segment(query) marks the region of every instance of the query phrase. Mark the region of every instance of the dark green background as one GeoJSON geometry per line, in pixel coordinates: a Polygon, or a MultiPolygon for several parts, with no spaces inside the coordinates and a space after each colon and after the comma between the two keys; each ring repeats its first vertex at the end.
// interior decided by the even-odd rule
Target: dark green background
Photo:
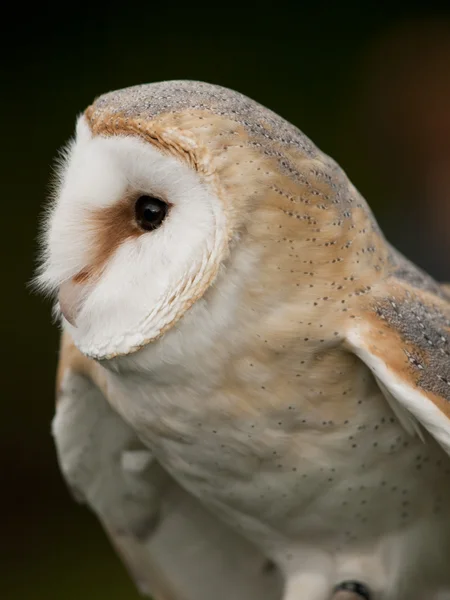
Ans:
{"type": "Polygon", "coordinates": [[[94,518],[68,496],[57,468],[50,432],[58,333],[51,323],[50,306],[27,289],[36,261],[38,220],[46,199],[54,154],[72,133],[76,115],[102,92],[138,83],[181,78],[199,79],[232,87],[262,102],[304,130],[322,149],[338,160],[371,204],[381,224],[393,242],[440,279],[450,278],[449,240],[450,166],[450,22],[444,13],[416,10],[410,2],[409,9],[380,9],[369,3],[317,5],[299,0],[295,3],[258,4],[253,8],[227,4],[191,5],[108,5],[70,4],[29,9],[25,4],[4,8],[2,41],[2,153],[0,182],[2,203],[2,382],[0,431],[1,515],[0,597],[8,600],[85,598],[119,600],[138,597],[94,518]]]}

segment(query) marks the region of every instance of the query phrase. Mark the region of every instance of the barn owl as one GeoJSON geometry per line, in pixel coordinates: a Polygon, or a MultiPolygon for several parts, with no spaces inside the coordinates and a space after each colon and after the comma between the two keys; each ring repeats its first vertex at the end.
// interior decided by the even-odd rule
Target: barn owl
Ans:
{"type": "Polygon", "coordinates": [[[71,488],[94,510],[141,590],[159,600],[345,600],[442,600],[450,598],[450,334],[450,293],[389,246],[364,200],[339,167],[295,127],[261,105],[237,92],[202,82],[172,81],[134,87],[102,95],[78,118],[75,137],[64,154],[54,202],[47,215],[38,285],[56,297],[55,309],[63,330],[57,385],[58,401],[53,427],[60,467],[71,488]]]}

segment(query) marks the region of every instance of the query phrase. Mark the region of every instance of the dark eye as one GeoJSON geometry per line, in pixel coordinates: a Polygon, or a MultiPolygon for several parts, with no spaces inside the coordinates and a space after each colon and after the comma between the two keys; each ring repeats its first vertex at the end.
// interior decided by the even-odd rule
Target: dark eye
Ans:
{"type": "Polygon", "coordinates": [[[145,230],[153,230],[158,228],[164,220],[168,211],[168,205],[160,199],[149,196],[142,196],[137,199],[135,206],[135,213],[137,222],[140,227],[145,230]]]}

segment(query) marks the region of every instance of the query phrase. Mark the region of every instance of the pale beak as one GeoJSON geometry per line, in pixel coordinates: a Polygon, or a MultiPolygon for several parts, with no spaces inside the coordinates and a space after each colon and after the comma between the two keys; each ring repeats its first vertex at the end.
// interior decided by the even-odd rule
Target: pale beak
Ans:
{"type": "Polygon", "coordinates": [[[76,327],[76,319],[82,307],[83,302],[86,296],[86,284],[78,283],[71,279],[62,283],[59,289],[58,299],[61,311],[64,317],[72,326],[76,327]]]}

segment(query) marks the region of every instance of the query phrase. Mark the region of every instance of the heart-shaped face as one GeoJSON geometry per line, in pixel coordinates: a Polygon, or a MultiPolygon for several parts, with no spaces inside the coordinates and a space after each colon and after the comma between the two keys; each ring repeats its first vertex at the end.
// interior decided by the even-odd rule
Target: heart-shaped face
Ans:
{"type": "Polygon", "coordinates": [[[60,311],[75,342],[84,353],[95,358],[104,358],[133,352],[168,330],[205,291],[214,277],[226,248],[226,220],[220,201],[189,165],[135,136],[94,136],[84,116],[78,122],[77,135],[67,154],[56,203],[48,225],[45,269],[42,276],[44,283],[57,288],[60,311]]]}

